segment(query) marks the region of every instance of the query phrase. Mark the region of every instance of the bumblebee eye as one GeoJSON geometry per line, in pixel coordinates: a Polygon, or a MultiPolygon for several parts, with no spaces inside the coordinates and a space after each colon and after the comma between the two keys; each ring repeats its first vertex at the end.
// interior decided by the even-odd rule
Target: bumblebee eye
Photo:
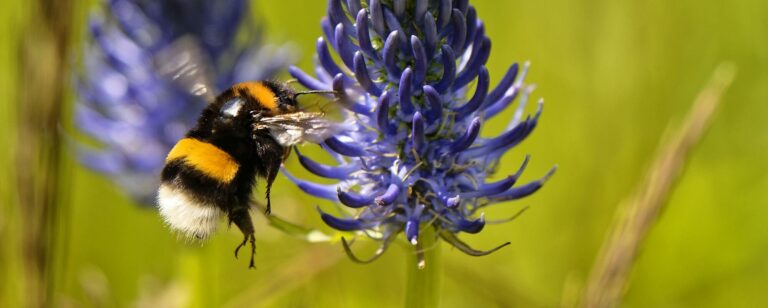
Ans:
{"type": "Polygon", "coordinates": [[[245,102],[242,99],[238,98],[234,98],[229,100],[224,103],[220,110],[221,115],[231,117],[235,117],[238,115],[240,110],[243,106],[245,102]]]}

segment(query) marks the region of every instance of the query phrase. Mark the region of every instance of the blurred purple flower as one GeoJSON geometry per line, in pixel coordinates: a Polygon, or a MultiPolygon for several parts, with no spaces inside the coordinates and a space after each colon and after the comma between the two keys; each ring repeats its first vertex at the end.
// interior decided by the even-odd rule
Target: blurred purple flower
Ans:
{"type": "Polygon", "coordinates": [[[522,198],[538,190],[555,169],[538,180],[515,186],[528,161],[500,181],[487,182],[487,178],[495,172],[501,156],[521,142],[533,131],[541,114],[542,100],[535,115],[522,118],[523,112],[533,87],[522,84],[529,65],[513,64],[492,91],[486,65],[491,49],[491,41],[485,35],[483,23],[467,0],[391,0],[368,0],[364,4],[359,0],[328,0],[328,13],[321,23],[324,36],[317,40],[317,64],[314,77],[294,67],[289,72],[309,89],[338,91],[346,111],[347,120],[354,123],[354,128],[328,140],[322,146],[340,162],[335,166],[321,164],[297,152],[300,162],[309,171],[322,177],[340,180],[338,185],[317,184],[288,175],[305,193],[341,203],[355,211],[347,217],[335,217],[320,210],[321,219],[332,228],[345,231],[360,231],[383,244],[376,254],[368,261],[355,258],[346,240],[343,247],[354,261],[367,262],[379,257],[398,233],[404,232],[407,240],[418,248],[423,228],[432,227],[441,238],[470,255],[482,255],[492,252],[508,243],[488,251],[475,250],[458,239],[457,233],[479,233],[486,222],[481,210],[490,204],[522,198]],[[478,137],[482,124],[498,115],[517,98],[520,102],[506,130],[494,138],[478,137]],[[329,46],[337,53],[339,61],[333,61],[329,46]]]}
{"type": "Polygon", "coordinates": [[[100,142],[104,146],[97,150],[77,145],[78,155],[83,164],[109,177],[130,195],[146,205],[153,204],[165,155],[193,124],[207,102],[178,87],[160,73],[153,62],[153,56],[182,37],[192,37],[205,57],[210,63],[214,86],[221,90],[241,81],[267,79],[290,62],[293,53],[286,49],[263,45],[258,26],[250,16],[249,2],[242,0],[207,1],[201,0],[108,0],[104,12],[94,12],[89,19],[90,39],[83,50],[84,73],[77,78],[78,101],[75,112],[75,124],[85,133],[100,142]]]}

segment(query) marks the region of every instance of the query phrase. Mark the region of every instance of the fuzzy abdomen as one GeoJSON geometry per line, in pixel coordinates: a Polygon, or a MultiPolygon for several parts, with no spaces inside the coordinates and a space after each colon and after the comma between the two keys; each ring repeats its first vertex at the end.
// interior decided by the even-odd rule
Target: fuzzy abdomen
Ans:
{"type": "Polygon", "coordinates": [[[214,233],[221,217],[232,213],[235,208],[247,206],[247,201],[250,196],[250,187],[253,182],[254,172],[247,167],[243,168],[231,155],[212,144],[193,138],[184,138],[178,142],[168,155],[165,166],[162,172],[162,184],[158,192],[158,202],[160,213],[166,223],[173,229],[193,238],[206,238],[214,233]]]}
{"type": "Polygon", "coordinates": [[[184,138],[179,141],[169,153],[166,159],[166,164],[176,160],[180,160],[190,167],[219,182],[226,184],[230,183],[235,177],[241,165],[228,153],[209,143],[192,138],[184,138]]]}
{"type": "Polygon", "coordinates": [[[164,221],[174,230],[179,232],[189,238],[200,239],[206,239],[216,231],[220,219],[224,213],[219,207],[215,205],[196,198],[183,188],[167,183],[162,183],[158,192],[158,201],[159,211],[164,221]]]}

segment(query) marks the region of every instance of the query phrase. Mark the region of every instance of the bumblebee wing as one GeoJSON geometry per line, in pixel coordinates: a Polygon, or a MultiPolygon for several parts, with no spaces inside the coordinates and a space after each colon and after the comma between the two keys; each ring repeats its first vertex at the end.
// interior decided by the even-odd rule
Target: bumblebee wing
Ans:
{"type": "Polygon", "coordinates": [[[195,38],[187,36],[178,39],[157,53],[154,58],[155,65],[159,73],[178,86],[192,95],[202,98],[209,103],[215,101],[215,89],[213,85],[213,74],[209,60],[195,38]]]}
{"type": "Polygon", "coordinates": [[[324,113],[312,112],[297,112],[292,113],[262,118],[254,125],[254,129],[265,129],[269,130],[271,135],[283,146],[291,146],[305,142],[316,143],[321,143],[331,136],[337,133],[341,130],[341,125],[326,120],[324,113]]]}

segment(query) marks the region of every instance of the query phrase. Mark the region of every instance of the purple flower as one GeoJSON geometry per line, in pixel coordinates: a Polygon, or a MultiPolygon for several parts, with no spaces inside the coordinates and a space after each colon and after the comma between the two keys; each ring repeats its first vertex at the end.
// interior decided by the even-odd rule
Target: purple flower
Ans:
{"type": "Polygon", "coordinates": [[[348,0],[328,0],[328,15],[320,22],[325,36],[317,40],[317,64],[314,77],[292,66],[290,73],[306,87],[315,90],[336,90],[346,111],[347,119],[354,127],[326,141],[322,146],[338,159],[338,165],[324,165],[298,153],[299,162],[309,171],[322,177],[339,180],[338,185],[320,185],[288,175],[305,193],[341,203],[351,209],[343,218],[319,210],[323,222],[336,229],[346,231],[360,231],[383,244],[375,256],[366,261],[355,258],[346,240],[343,245],[351,258],[361,262],[371,261],[381,255],[393,238],[402,232],[410,243],[418,247],[423,229],[432,227],[441,238],[470,255],[482,255],[492,252],[508,243],[488,251],[475,250],[459,240],[456,233],[480,233],[486,222],[481,210],[490,204],[523,198],[537,191],[555,170],[530,183],[518,184],[518,180],[528,162],[527,157],[517,171],[508,172],[508,177],[492,182],[486,179],[496,171],[500,157],[525,139],[537,125],[541,113],[542,101],[534,115],[523,118],[523,111],[533,88],[522,83],[529,66],[511,65],[502,79],[492,89],[486,64],[491,50],[491,40],[486,36],[483,23],[467,0],[418,1],[348,0]],[[492,138],[478,137],[481,126],[514,102],[517,97],[519,102],[514,116],[505,131],[492,138]],[[341,61],[333,61],[329,47],[335,51],[341,61]]]}
{"type": "Polygon", "coordinates": [[[111,0],[106,3],[104,12],[96,12],[89,17],[90,38],[83,53],[84,71],[77,79],[78,101],[75,112],[76,125],[86,134],[100,142],[103,146],[97,150],[77,144],[78,156],[83,164],[109,177],[130,195],[147,205],[153,204],[165,155],[193,124],[207,102],[176,86],[157,69],[154,57],[180,38],[192,38],[201,52],[204,59],[209,60],[213,84],[221,90],[241,81],[267,79],[290,61],[292,52],[262,45],[260,32],[249,15],[248,1],[239,0],[206,1],[202,0],[111,0]]]}

